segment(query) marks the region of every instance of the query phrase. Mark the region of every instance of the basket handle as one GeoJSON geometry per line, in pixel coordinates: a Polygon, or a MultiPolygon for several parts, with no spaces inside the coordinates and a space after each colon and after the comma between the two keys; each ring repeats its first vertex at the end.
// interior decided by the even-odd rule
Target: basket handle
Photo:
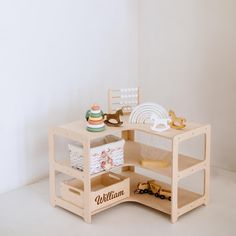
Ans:
{"type": "Polygon", "coordinates": [[[68,188],[69,191],[74,193],[78,195],[81,195],[81,191],[78,189],[74,187],[70,186],[68,188]]]}
{"type": "Polygon", "coordinates": [[[107,174],[110,175],[108,176],[117,180],[123,180],[119,177],[121,176],[119,176],[114,173],[110,174],[112,173],[107,174]]]}

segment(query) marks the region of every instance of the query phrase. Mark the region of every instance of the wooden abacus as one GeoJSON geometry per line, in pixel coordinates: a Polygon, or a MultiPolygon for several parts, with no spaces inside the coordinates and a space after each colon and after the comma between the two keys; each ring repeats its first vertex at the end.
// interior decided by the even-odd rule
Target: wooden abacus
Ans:
{"type": "Polygon", "coordinates": [[[122,109],[124,114],[126,115],[131,113],[134,107],[136,107],[140,102],[140,90],[137,86],[137,88],[133,88],[115,89],[109,89],[108,92],[108,111],[111,113],[117,111],[118,109],[122,109]]]}

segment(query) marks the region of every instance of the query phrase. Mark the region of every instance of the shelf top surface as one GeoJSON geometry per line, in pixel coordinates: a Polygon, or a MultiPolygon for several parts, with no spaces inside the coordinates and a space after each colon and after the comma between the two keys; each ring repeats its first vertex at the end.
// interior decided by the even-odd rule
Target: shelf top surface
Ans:
{"type": "Polygon", "coordinates": [[[187,132],[196,130],[196,129],[205,127],[206,125],[191,122],[187,122],[185,128],[181,130],[178,130],[170,128],[171,129],[161,132],[159,132],[151,130],[150,126],[152,125],[148,124],[132,124],[128,122],[128,116],[124,116],[122,117],[123,125],[120,127],[108,127],[107,125],[105,130],[101,132],[90,132],[86,130],[86,120],[80,120],[76,121],[56,127],[55,129],[60,128],[57,130],[62,130],[68,133],[72,133],[79,136],[80,135],[87,138],[91,140],[94,139],[118,132],[129,130],[135,130],[144,132],[160,136],[166,138],[171,139],[175,137],[176,136],[181,135],[187,132]]]}

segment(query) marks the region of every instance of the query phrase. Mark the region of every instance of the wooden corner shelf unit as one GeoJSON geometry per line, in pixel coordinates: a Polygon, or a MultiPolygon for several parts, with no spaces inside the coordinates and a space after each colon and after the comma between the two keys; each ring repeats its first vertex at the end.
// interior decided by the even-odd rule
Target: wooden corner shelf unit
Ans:
{"type": "MultiPolygon", "coordinates": [[[[210,161],[210,125],[204,125],[193,123],[187,123],[186,129],[180,130],[170,129],[163,132],[152,131],[147,124],[128,124],[128,118],[123,118],[124,123],[122,127],[106,127],[106,131],[94,133],[86,131],[86,122],[81,120],[50,129],[49,134],[49,150],[50,172],[50,201],[53,206],[59,206],[84,218],[85,222],[91,223],[91,216],[120,203],[130,201],[137,202],[170,215],[172,223],[176,222],[179,216],[199,206],[208,204],[209,200],[210,161]],[[121,171],[120,175],[129,179],[129,195],[116,201],[112,201],[101,208],[93,209],[91,202],[92,197],[94,193],[92,187],[95,179],[107,172],[105,171],[91,175],[89,171],[90,163],[90,144],[92,140],[106,136],[120,131],[125,140],[124,153],[124,164],[120,167],[121,171]],[[168,168],[150,167],[148,169],[164,176],[169,177],[171,181],[170,185],[156,181],[162,186],[171,190],[171,201],[166,200],[162,200],[148,194],[134,194],[138,182],[146,182],[149,178],[135,172],[135,167],[139,167],[144,168],[140,164],[140,160],[143,156],[139,151],[143,149],[148,150],[157,157],[164,154],[167,159],[172,163],[168,168]],[[84,171],[82,171],[72,168],[68,159],[62,160],[57,160],[55,153],[55,136],[60,136],[70,140],[79,142],[83,145],[84,171]],[[80,181],[83,185],[83,200],[82,204],[78,205],[64,199],[56,193],[56,172],[63,173],[80,181]],[[200,135],[204,135],[204,159],[201,160],[179,154],[179,144],[183,141],[200,135]],[[135,141],[135,131],[139,131],[155,135],[172,141],[172,151],[170,152],[149,146],[135,141]],[[183,178],[202,170],[204,171],[204,193],[200,194],[184,189],[179,188],[179,181],[183,178]]],[[[119,167],[114,167],[115,171],[119,167]]],[[[113,169],[108,172],[112,173],[113,169]]]]}

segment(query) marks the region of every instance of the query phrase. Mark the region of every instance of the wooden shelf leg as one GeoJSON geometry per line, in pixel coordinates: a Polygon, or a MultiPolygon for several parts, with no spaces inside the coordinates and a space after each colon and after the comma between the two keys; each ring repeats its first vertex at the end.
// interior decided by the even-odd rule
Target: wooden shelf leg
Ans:
{"type": "Polygon", "coordinates": [[[123,166],[122,168],[122,172],[128,171],[135,172],[135,166],[123,166]]]}
{"type": "Polygon", "coordinates": [[[122,137],[124,140],[128,140],[133,141],[135,140],[135,131],[133,130],[124,130],[126,131],[122,131],[122,137]]]}
{"type": "Polygon", "coordinates": [[[128,133],[128,139],[131,141],[135,141],[135,131],[133,130],[129,130],[128,133]]]}
{"type": "Polygon", "coordinates": [[[91,195],[91,188],[90,169],[90,140],[88,139],[83,145],[83,149],[84,167],[84,218],[85,222],[90,224],[91,222],[91,209],[90,204],[91,206],[91,199],[90,201],[91,195]]]}
{"type": "MultiPolygon", "coordinates": [[[[122,131],[122,138],[127,141],[129,140],[130,141],[135,141],[135,131],[133,130],[124,130],[126,131],[122,131]]],[[[130,171],[135,172],[135,166],[124,166],[126,167],[122,167],[122,171],[124,172],[126,171],[130,171]]]]}
{"type": "Polygon", "coordinates": [[[56,172],[54,167],[55,165],[55,144],[54,135],[52,131],[49,131],[49,176],[50,194],[50,199],[51,205],[55,207],[56,205],[56,172]]]}
{"type": "Polygon", "coordinates": [[[210,174],[210,144],[211,134],[210,125],[207,129],[205,136],[205,153],[206,167],[204,173],[204,192],[205,200],[204,205],[208,205],[209,203],[209,192],[210,174]]]}
{"type": "Polygon", "coordinates": [[[178,151],[179,143],[177,139],[173,139],[172,146],[172,170],[171,189],[172,193],[171,200],[171,222],[174,223],[177,221],[178,217],[178,181],[177,177],[178,171],[178,151]]]}
{"type": "Polygon", "coordinates": [[[91,224],[92,220],[91,219],[91,214],[89,214],[89,213],[85,211],[84,214],[84,220],[87,224],[91,224]]]}

